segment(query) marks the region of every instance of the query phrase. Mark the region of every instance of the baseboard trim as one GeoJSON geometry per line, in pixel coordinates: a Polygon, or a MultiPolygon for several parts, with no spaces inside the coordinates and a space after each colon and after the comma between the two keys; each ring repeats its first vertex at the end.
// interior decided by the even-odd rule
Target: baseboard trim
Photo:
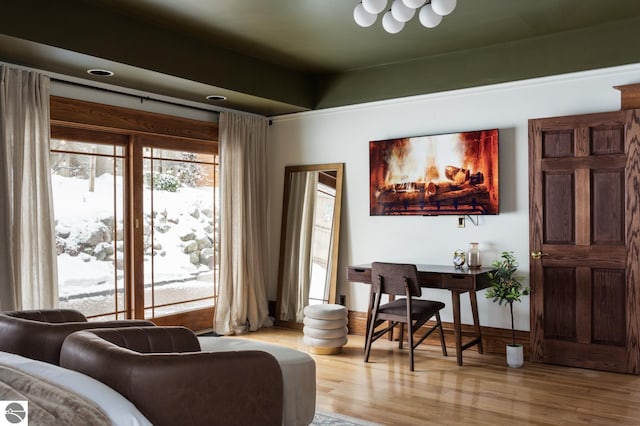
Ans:
{"type": "MultiPolygon", "coordinates": [[[[511,343],[512,337],[510,330],[490,327],[481,327],[483,349],[485,353],[492,354],[506,354],[506,345],[511,343]]],[[[348,322],[349,334],[361,335],[366,335],[366,322],[367,316],[366,312],[348,311],[348,322]]],[[[516,331],[516,343],[524,345],[524,351],[525,359],[529,359],[529,331],[516,331]]],[[[445,337],[447,347],[455,348],[455,340],[453,323],[443,322],[443,326],[445,337]]],[[[436,332],[424,341],[428,344],[440,346],[439,336],[436,332]]],[[[472,325],[462,324],[463,342],[465,334],[474,335],[474,330],[472,325]]]]}

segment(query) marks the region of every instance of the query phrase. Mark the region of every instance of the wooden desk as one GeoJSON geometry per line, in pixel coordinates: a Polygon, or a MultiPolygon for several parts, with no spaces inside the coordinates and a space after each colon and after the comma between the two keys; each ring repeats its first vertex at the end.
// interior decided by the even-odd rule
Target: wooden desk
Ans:
{"type": "MultiPolygon", "coordinates": [[[[454,266],[417,264],[417,268],[421,287],[426,288],[446,289],[450,291],[452,296],[454,329],[456,344],[457,365],[462,365],[462,351],[477,344],[479,354],[483,353],[481,334],[477,305],[476,291],[490,287],[488,274],[493,268],[487,267],[473,269],[465,268],[457,270],[454,266]],[[463,344],[460,311],[460,294],[469,292],[473,320],[474,332],[473,339],[463,344]]],[[[347,267],[347,277],[348,281],[372,284],[371,264],[352,266],[347,267]]]]}

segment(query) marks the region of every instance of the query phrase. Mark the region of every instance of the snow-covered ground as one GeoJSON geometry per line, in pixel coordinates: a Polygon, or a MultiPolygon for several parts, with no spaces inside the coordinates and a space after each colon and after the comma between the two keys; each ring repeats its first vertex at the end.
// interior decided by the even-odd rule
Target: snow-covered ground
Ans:
{"type": "MultiPolygon", "coordinates": [[[[52,180],[58,249],[59,294],[62,306],[76,306],[84,298],[92,307],[87,315],[114,311],[114,290],[123,288],[123,272],[121,263],[124,258],[122,233],[123,221],[122,177],[103,174],[95,179],[94,192],[89,192],[89,181],[85,179],[52,175],[52,180]]],[[[214,190],[210,187],[191,188],[183,187],[174,192],[154,190],[144,190],[144,223],[146,235],[150,235],[153,227],[153,241],[145,237],[145,288],[154,283],[154,301],[156,305],[200,297],[213,296],[213,275],[212,266],[214,230],[213,204],[214,190]]],[[[150,305],[150,298],[145,297],[145,305],[150,305]]]]}

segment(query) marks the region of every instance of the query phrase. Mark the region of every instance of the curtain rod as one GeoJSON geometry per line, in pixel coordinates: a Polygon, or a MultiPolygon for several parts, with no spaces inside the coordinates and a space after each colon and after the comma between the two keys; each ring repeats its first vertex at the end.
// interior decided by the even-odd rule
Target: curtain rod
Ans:
{"type": "Polygon", "coordinates": [[[119,90],[100,87],[82,83],[76,82],[54,77],[50,77],[51,81],[83,87],[108,93],[117,94],[139,99],[142,104],[145,101],[153,101],[171,105],[181,107],[212,113],[219,113],[220,111],[185,104],[177,102],[154,98],[150,96],[138,95],[119,90]]]}

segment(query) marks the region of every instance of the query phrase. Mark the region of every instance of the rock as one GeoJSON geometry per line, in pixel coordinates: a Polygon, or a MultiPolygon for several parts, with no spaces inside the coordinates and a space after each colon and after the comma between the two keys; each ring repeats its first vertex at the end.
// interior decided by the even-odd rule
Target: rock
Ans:
{"type": "Polygon", "coordinates": [[[68,227],[64,226],[59,226],[55,228],[56,232],[56,235],[61,238],[64,239],[68,238],[70,235],[71,231],[68,227]]]}
{"type": "Polygon", "coordinates": [[[204,248],[204,249],[200,251],[200,264],[205,265],[212,269],[214,265],[214,252],[212,248],[204,248]]]}
{"type": "Polygon", "coordinates": [[[213,245],[212,241],[206,236],[195,239],[196,240],[198,245],[198,249],[203,249],[212,247],[213,245]]]}
{"type": "Polygon", "coordinates": [[[209,208],[205,208],[201,210],[201,213],[205,216],[209,218],[212,218],[213,216],[213,210],[209,208]]]}
{"type": "Polygon", "coordinates": [[[108,217],[100,219],[100,222],[110,229],[112,229],[114,228],[115,220],[113,216],[109,216],[111,217],[108,217]]]}
{"type": "Polygon", "coordinates": [[[155,226],[155,230],[160,233],[163,234],[167,232],[171,229],[171,227],[170,225],[165,223],[166,224],[162,224],[155,226]]]}
{"type": "Polygon", "coordinates": [[[195,233],[191,231],[188,231],[184,233],[178,237],[183,241],[185,241],[194,240],[196,236],[195,237],[195,233]]]}
{"type": "Polygon", "coordinates": [[[193,218],[198,219],[200,216],[200,212],[198,208],[195,208],[189,213],[193,218]]]}
{"type": "Polygon", "coordinates": [[[196,252],[198,249],[198,244],[195,240],[191,240],[184,245],[183,249],[183,253],[189,254],[192,253],[196,252]]]}
{"type": "Polygon", "coordinates": [[[196,265],[196,266],[200,264],[200,258],[198,254],[196,253],[191,253],[189,254],[190,258],[190,262],[194,265],[196,265]]]}

